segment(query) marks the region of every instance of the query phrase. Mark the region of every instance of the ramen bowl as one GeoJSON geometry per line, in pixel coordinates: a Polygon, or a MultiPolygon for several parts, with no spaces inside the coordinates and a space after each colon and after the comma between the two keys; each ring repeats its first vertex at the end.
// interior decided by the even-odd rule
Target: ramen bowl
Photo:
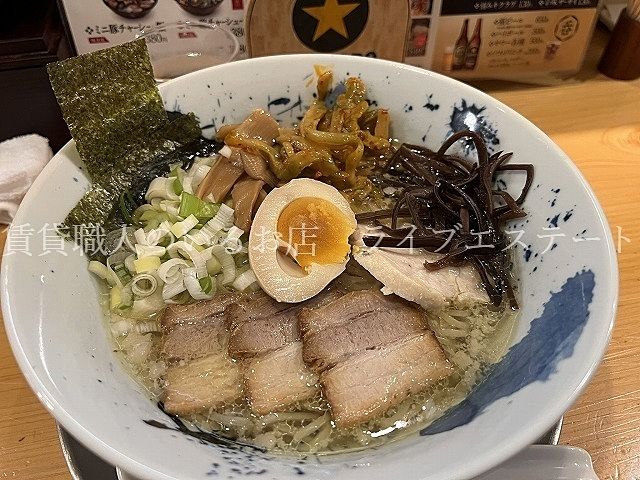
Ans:
{"type": "MultiPolygon", "coordinates": [[[[239,122],[256,106],[266,109],[281,123],[295,124],[313,99],[313,65],[320,64],[333,68],[336,80],[359,75],[366,81],[370,99],[391,110],[393,137],[437,149],[452,132],[471,128],[483,136],[492,150],[514,151],[514,162],[535,164],[535,181],[523,207],[529,214],[526,220],[512,224],[508,231],[515,257],[521,312],[509,350],[484,381],[461,403],[439,420],[415,434],[375,449],[336,455],[295,458],[243,449],[215,446],[180,433],[121,365],[105,327],[95,281],[87,269],[87,259],[68,243],[63,250],[48,236],[39,238],[66,215],[90,185],[72,141],[64,147],[46,167],[25,198],[15,218],[13,234],[32,232],[30,251],[7,251],[2,264],[2,303],[7,332],[20,367],[39,399],[64,428],[103,459],[144,480],[190,480],[214,478],[349,479],[425,478],[443,480],[471,478],[499,464],[538,438],[562,416],[585,386],[603,356],[614,321],[618,283],[615,254],[605,216],[594,195],[575,165],[545,134],[520,115],[489,96],[452,79],[406,65],[359,57],[323,55],[294,55],[240,61],[192,73],[163,84],[160,88],[167,109],[196,113],[207,135],[212,135],[216,125],[239,122]]],[[[516,191],[521,187],[517,176],[507,184],[516,191]]],[[[473,158],[473,152],[460,145],[460,153],[473,158]]]]}

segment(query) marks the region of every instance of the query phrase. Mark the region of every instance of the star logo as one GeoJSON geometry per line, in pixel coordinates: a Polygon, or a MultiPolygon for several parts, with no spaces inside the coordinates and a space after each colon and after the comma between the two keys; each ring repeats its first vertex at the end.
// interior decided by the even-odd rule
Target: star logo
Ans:
{"type": "Polygon", "coordinates": [[[337,0],[327,0],[322,7],[311,7],[303,8],[303,11],[313,17],[318,21],[313,38],[314,42],[323,35],[330,30],[335,31],[343,37],[348,38],[346,27],[343,18],[360,5],[357,3],[353,3],[342,5],[337,3],[337,0]]]}
{"type": "Polygon", "coordinates": [[[313,50],[321,52],[331,52],[342,49],[354,42],[364,29],[368,18],[368,0],[297,0],[294,5],[292,19],[293,26],[297,36],[305,45],[313,50]]]}

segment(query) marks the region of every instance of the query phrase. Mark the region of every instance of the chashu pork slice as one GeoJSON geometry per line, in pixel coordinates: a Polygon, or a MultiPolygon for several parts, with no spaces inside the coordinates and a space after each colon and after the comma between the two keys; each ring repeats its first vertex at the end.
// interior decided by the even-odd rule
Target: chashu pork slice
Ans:
{"type": "Polygon", "coordinates": [[[245,360],[244,371],[246,393],[254,413],[261,415],[284,409],[294,403],[311,398],[318,393],[318,377],[307,368],[302,358],[302,342],[293,342],[279,349],[245,360]]]}
{"type": "Polygon", "coordinates": [[[234,293],[226,293],[217,295],[211,300],[184,305],[171,305],[166,308],[161,320],[164,332],[161,353],[162,357],[168,361],[185,360],[190,360],[203,357],[209,354],[226,348],[228,337],[225,327],[225,310],[231,303],[241,300],[245,295],[234,293]]]}
{"type": "Polygon", "coordinates": [[[322,371],[358,353],[388,344],[414,334],[420,333],[427,327],[424,313],[412,304],[393,295],[385,296],[375,289],[350,293],[321,307],[312,310],[306,309],[300,312],[299,317],[300,323],[304,325],[304,335],[303,360],[317,371],[322,371]]]}
{"type": "Polygon", "coordinates": [[[183,364],[170,365],[165,374],[165,385],[162,396],[165,410],[169,413],[179,415],[186,415],[208,410],[210,408],[217,408],[234,401],[243,395],[243,381],[241,369],[228,356],[223,350],[183,364]]]}
{"type": "Polygon", "coordinates": [[[299,334],[297,326],[297,311],[290,311],[281,312],[272,317],[260,318],[254,319],[237,325],[231,332],[228,347],[230,355],[235,358],[239,358],[261,354],[278,349],[290,343],[295,341],[299,338],[299,334]]]}
{"type": "Polygon", "coordinates": [[[228,347],[230,355],[235,358],[256,355],[280,348],[298,339],[299,335],[297,327],[297,315],[298,307],[278,302],[264,293],[262,293],[232,305],[227,310],[226,326],[230,334],[228,347]]]}
{"type": "Polygon", "coordinates": [[[278,302],[264,293],[255,294],[229,306],[226,312],[226,326],[230,333],[228,349],[231,356],[237,358],[261,354],[284,346],[299,339],[298,321],[297,316],[301,308],[305,306],[316,306],[337,296],[338,292],[328,292],[320,294],[306,302],[299,304],[290,304],[278,302]]]}
{"type": "Polygon", "coordinates": [[[161,323],[164,329],[169,329],[178,324],[182,324],[202,322],[215,317],[221,316],[229,305],[238,301],[247,295],[233,292],[235,293],[223,293],[217,294],[210,300],[196,302],[191,304],[177,305],[169,305],[165,310],[161,319],[161,323]]]}
{"type": "Polygon", "coordinates": [[[238,301],[246,295],[232,293],[216,295],[212,300],[185,305],[170,305],[165,311],[161,320],[163,327],[163,336],[161,355],[168,365],[164,376],[163,399],[167,412],[180,415],[190,414],[218,407],[236,400],[243,395],[242,373],[238,364],[232,361],[227,352],[228,334],[225,327],[225,309],[232,303],[238,301]]]}
{"type": "Polygon", "coordinates": [[[392,306],[400,306],[405,301],[395,296],[385,296],[379,290],[367,289],[347,293],[336,298],[315,308],[304,308],[298,313],[299,327],[303,336],[311,336],[328,328],[346,323],[352,319],[371,312],[387,310],[392,306]]]}
{"type": "Polygon", "coordinates": [[[338,427],[348,427],[363,423],[384,413],[391,407],[398,404],[411,394],[419,392],[433,383],[449,375],[452,369],[435,337],[429,332],[411,336],[380,348],[368,351],[352,357],[321,374],[320,379],[326,397],[331,407],[333,419],[338,427]]]}
{"type": "Polygon", "coordinates": [[[355,260],[359,263],[384,285],[383,289],[384,293],[393,293],[405,299],[416,303],[427,309],[442,308],[450,304],[488,303],[489,299],[481,284],[481,280],[475,269],[470,265],[465,265],[458,267],[444,268],[436,271],[427,271],[424,266],[425,261],[432,262],[440,259],[441,255],[418,249],[373,248],[359,247],[359,251],[354,256],[355,260]]]}
{"type": "Polygon", "coordinates": [[[161,356],[167,361],[172,362],[183,360],[191,360],[203,357],[221,350],[226,351],[228,336],[225,326],[224,315],[200,322],[188,323],[175,325],[163,335],[161,351],[161,356]]]}

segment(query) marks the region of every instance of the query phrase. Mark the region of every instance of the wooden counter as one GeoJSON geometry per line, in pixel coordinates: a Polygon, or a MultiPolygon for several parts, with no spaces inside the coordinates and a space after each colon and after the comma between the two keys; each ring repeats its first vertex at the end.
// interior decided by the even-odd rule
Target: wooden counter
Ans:
{"type": "MultiPolygon", "coordinates": [[[[607,79],[596,72],[595,64],[606,38],[605,33],[599,31],[583,71],[574,78],[552,87],[535,87],[502,82],[482,82],[479,86],[524,115],[546,132],[576,163],[593,187],[605,210],[615,239],[620,231],[630,242],[621,239],[621,251],[619,257],[621,289],[619,311],[612,341],[602,365],[586,391],[566,416],[560,443],[586,448],[593,457],[596,470],[602,480],[634,480],[640,477],[640,224],[637,205],[640,201],[640,81],[620,82],[607,79]]],[[[1,325],[0,328],[0,478],[27,480],[69,479],[58,441],[54,422],[31,392],[16,365],[1,325]]],[[[0,234],[0,247],[4,239],[0,234]]]]}

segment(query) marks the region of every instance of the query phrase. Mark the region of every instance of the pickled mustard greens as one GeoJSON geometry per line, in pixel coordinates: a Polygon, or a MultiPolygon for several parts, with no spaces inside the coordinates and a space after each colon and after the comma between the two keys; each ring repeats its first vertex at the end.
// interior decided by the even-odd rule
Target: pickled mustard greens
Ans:
{"type": "Polygon", "coordinates": [[[263,156],[271,170],[282,183],[298,177],[321,179],[341,190],[350,197],[364,199],[375,189],[367,176],[381,158],[390,152],[389,131],[389,115],[385,109],[370,109],[366,96],[366,86],[360,78],[350,78],[345,81],[345,92],[337,96],[334,106],[324,104],[332,81],[332,71],[320,69],[317,98],[309,107],[299,125],[292,128],[282,128],[274,142],[259,138],[249,138],[233,125],[218,132],[218,138],[228,146],[247,149],[263,156]]]}

